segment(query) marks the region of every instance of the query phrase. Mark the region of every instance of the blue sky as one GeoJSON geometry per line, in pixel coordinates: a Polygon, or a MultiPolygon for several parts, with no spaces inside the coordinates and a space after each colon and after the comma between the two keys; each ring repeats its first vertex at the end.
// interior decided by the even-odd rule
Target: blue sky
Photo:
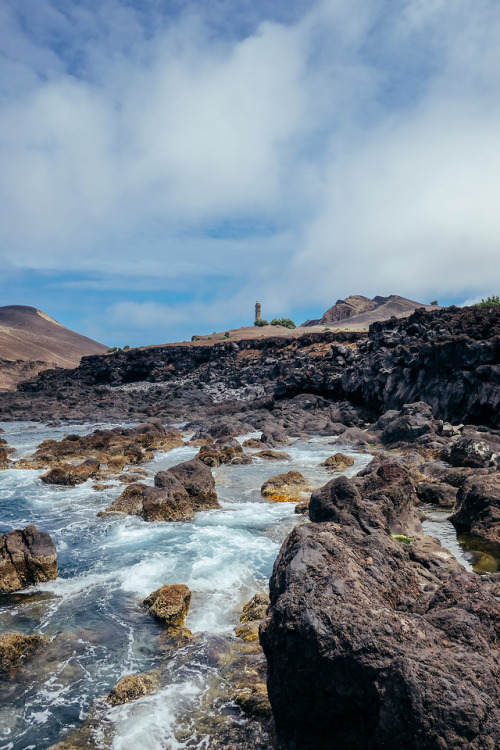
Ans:
{"type": "Polygon", "coordinates": [[[0,304],[35,305],[68,326],[111,345],[158,343],[250,323],[256,297],[261,300],[265,317],[315,318],[338,299],[353,294],[400,294],[424,302],[465,303],[500,291],[500,228],[498,202],[500,170],[500,4],[494,0],[346,0],[269,2],[238,0],[120,2],[112,0],[3,0],[0,10],[0,304]]]}

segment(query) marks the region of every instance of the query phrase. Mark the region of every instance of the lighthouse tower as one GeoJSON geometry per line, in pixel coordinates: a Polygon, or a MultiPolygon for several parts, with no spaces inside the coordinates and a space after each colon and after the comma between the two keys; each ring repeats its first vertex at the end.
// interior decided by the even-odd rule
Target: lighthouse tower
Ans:
{"type": "Polygon", "coordinates": [[[257,321],[261,319],[261,305],[260,301],[257,300],[255,304],[255,321],[257,321]]]}

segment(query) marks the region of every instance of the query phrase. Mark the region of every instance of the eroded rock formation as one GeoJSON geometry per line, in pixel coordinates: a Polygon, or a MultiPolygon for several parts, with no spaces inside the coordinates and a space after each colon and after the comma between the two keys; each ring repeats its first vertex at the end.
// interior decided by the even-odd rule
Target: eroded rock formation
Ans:
{"type": "Polygon", "coordinates": [[[55,546],[49,534],[39,530],[32,524],[21,530],[15,530],[0,535],[0,593],[11,593],[35,584],[57,578],[57,556],[55,546]]]}

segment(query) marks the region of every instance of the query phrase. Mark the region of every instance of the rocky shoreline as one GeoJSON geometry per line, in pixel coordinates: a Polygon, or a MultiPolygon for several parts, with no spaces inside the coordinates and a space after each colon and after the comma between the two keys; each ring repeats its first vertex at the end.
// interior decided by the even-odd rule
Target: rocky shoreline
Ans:
{"type": "MultiPolygon", "coordinates": [[[[147,521],[186,520],[201,510],[219,507],[211,468],[226,464],[242,465],[257,460],[290,461],[286,452],[290,439],[329,436],[375,456],[367,467],[349,479],[343,476],[350,458],[335,453],[323,464],[334,473],[330,482],[312,491],[290,465],[261,488],[268,501],[298,502],[297,511],[309,514],[286,539],[273,569],[268,612],[259,611],[260,637],[267,661],[267,685],[274,725],[263,687],[263,662],[259,662],[256,624],[240,631],[239,637],[251,644],[259,680],[244,688],[239,705],[251,721],[243,735],[230,723],[214,731],[212,747],[278,747],[287,750],[329,750],[336,747],[377,748],[494,748],[500,746],[500,573],[483,576],[467,572],[438,541],[422,534],[422,502],[449,509],[455,528],[491,545],[500,545],[500,312],[492,307],[417,311],[405,319],[372,324],[369,333],[311,333],[296,339],[260,339],[193,347],[153,347],[84,359],[75,371],[45,371],[13,393],[0,394],[2,420],[83,420],[96,417],[142,423],[136,427],[107,430],[46,442],[16,467],[48,470],[40,479],[48,484],[73,485],[92,479],[95,487],[110,480],[126,486],[102,515],[130,513],[147,521]],[[153,488],[142,481],[140,466],[157,451],[185,444],[199,448],[196,458],[155,475],[153,488]],[[236,438],[250,433],[259,434],[241,445],[236,438]]],[[[0,468],[15,468],[16,458],[5,441],[0,443],[0,468]]],[[[5,571],[9,564],[9,534],[2,535],[5,571]]]]}

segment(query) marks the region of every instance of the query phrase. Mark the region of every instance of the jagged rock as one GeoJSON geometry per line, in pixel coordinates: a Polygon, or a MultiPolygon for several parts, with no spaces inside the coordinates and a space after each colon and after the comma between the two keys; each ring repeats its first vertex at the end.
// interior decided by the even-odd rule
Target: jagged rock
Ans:
{"type": "Polygon", "coordinates": [[[282,445],[289,445],[290,442],[286,433],[286,432],[283,428],[275,427],[275,428],[268,430],[262,432],[261,439],[262,443],[271,448],[278,447],[282,445]]]}
{"type": "MultiPolygon", "coordinates": [[[[395,416],[386,422],[382,417],[380,421],[385,422],[385,426],[382,431],[380,438],[381,442],[385,445],[391,445],[397,443],[413,443],[417,438],[436,431],[436,423],[433,417],[431,407],[426,403],[420,401],[412,404],[405,404],[400,412],[396,412],[395,416]]],[[[392,410],[388,414],[395,414],[392,410]]]]}
{"type": "Polygon", "coordinates": [[[268,450],[264,450],[258,451],[255,455],[256,457],[261,458],[265,460],[278,460],[282,461],[291,459],[290,455],[283,451],[278,451],[270,449],[268,450]]]}
{"type": "Polygon", "coordinates": [[[158,687],[158,674],[154,672],[146,672],[139,674],[132,674],[122,677],[109,693],[106,698],[106,702],[113,706],[122,705],[138,699],[152,693],[158,687]]]}
{"type": "Polygon", "coordinates": [[[156,474],[154,480],[154,488],[139,482],[130,484],[114,502],[104,511],[97,514],[101,517],[116,513],[141,516],[145,521],[184,521],[193,518],[196,511],[220,508],[217,498],[214,479],[209,468],[196,458],[190,461],[179,464],[167,470],[156,474]]]}
{"type": "Polygon", "coordinates": [[[40,647],[43,644],[49,640],[47,636],[37,634],[31,635],[25,635],[18,633],[6,633],[0,636],[0,675],[13,675],[20,667],[22,662],[34,654],[40,647]]]}
{"type": "Polygon", "coordinates": [[[341,453],[335,453],[319,465],[323,466],[333,471],[341,472],[345,471],[349,468],[354,465],[355,461],[352,457],[345,455],[341,453]]]}
{"type": "Polygon", "coordinates": [[[23,530],[15,530],[0,535],[0,593],[11,593],[35,584],[57,578],[57,556],[55,546],[49,534],[39,530],[33,525],[29,525],[23,530]]]}
{"type": "Polygon", "coordinates": [[[473,431],[468,431],[452,445],[449,461],[453,466],[477,468],[492,466],[500,467],[500,440],[495,436],[473,431]]]}
{"type": "Polygon", "coordinates": [[[446,508],[452,508],[455,504],[457,493],[456,488],[449,484],[443,483],[434,483],[422,482],[417,485],[416,490],[418,496],[421,502],[434,504],[446,508]]]}
{"type": "Polygon", "coordinates": [[[240,622],[245,623],[250,621],[263,619],[265,617],[269,603],[269,595],[262,593],[257,593],[243,608],[241,617],[240,618],[240,622]]]}
{"type": "Polygon", "coordinates": [[[163,475],[166,473],[173,475],[182,485],[188,494],[190,500],[190,504],[194,511],[217,509],[221,507],[218,502],[215,487],[215,483],[210,469],[201,462],[195,458],[190,461],[181,463],[171,468],[167,472],[160,472],[155,477],[155,486],[161,488],[164,482],[163,475]]]}
{"type": "Polygon", "coordinates": [[[300,472],[295,471],[291,471],[287,473],[274,476],[264,482],[261,488],[261,494],[274,502],[300,502],[303,498],[303,494],[310,491],[311,487],[308,481],[304,478],[300,472]]]}
{"type": "Polygon", "coordinates": [[[327,522],[298,525],[286,541],[276,562],[270,584],[270,611],[261,628],[261,641],[268,661],[268,686],[279,746],[291,750],[330,750],[334,748],[440,748],[463,750],[500,747],[500,684],[498,678],[497,632],[500,625],[500,603],[475,574],[469,574],[432,539],[402,545],[383,530],[379,515],[370,522],[370,504],[355,481],[341,477],[331,482],[353,484],[356,489],[349,515],[339,523],[327,522]]]}
{"type": "Polygon", "coordinates": [[[78,465],[62,464],[51,469],[46,473],[39,477],[45,484],[68,485],[74,486],[83,483],[88,479],[95,476],[100,468],[100,464],[98,459],[90,458],[78,465]]]}
{"type": "Polygon", "coordinates": [[[230,438],[218,440],[214,443],[209,445],[201,446],[200,450],[196,457],[206,465],[210,467],[215,467],[223,464],[236,463],[236,459],[240,459],[245,458],[247,463],[251,462],[250,458],[244,455],[242,447],[238,441],[230,438]]]}
{"type": "Polygon", "coordinates": [[[465,480],[457,493],[455,510],[450,519],[456,526],[490,542],[500,544],[500,478],[497,471],[489,474],[472,476],[465,480]]]}
{"type": "Polygon", "coordinates": [[[309,517],[313,522],[333,521],[337,523],[351,525],[356,524],[365,531],[380,528],[391,534],[412,534],[421,532],[421,524],[415,513],[415,507],[419,502],[416,491],[414,478],[408,468],[395,459],[381,459],[377,457],[353,479],[348,479],[344,476],[337,477],[312,493],[309,508],[309,517]]]}
{"type": "Polygon", "coordinates": [[[173,635],[185,634],[188,632],[184,627],[185,618],[188,611],[191,598],[191,593],[188,587],[184,585],[175,584],[173,585],[164,585],[150,594],[143,602],[144,606],[148,608],[148,612],[156,619],[161,621],[167,628],[169,635],[173,635]]]}
{"type": "Polygon", "coordinates": [[[0,470],[9,468],[10,462],[8,457],[10,453],[12,453],[14,449],[10,448],[6,440],[0,438],[0,470]]]}

